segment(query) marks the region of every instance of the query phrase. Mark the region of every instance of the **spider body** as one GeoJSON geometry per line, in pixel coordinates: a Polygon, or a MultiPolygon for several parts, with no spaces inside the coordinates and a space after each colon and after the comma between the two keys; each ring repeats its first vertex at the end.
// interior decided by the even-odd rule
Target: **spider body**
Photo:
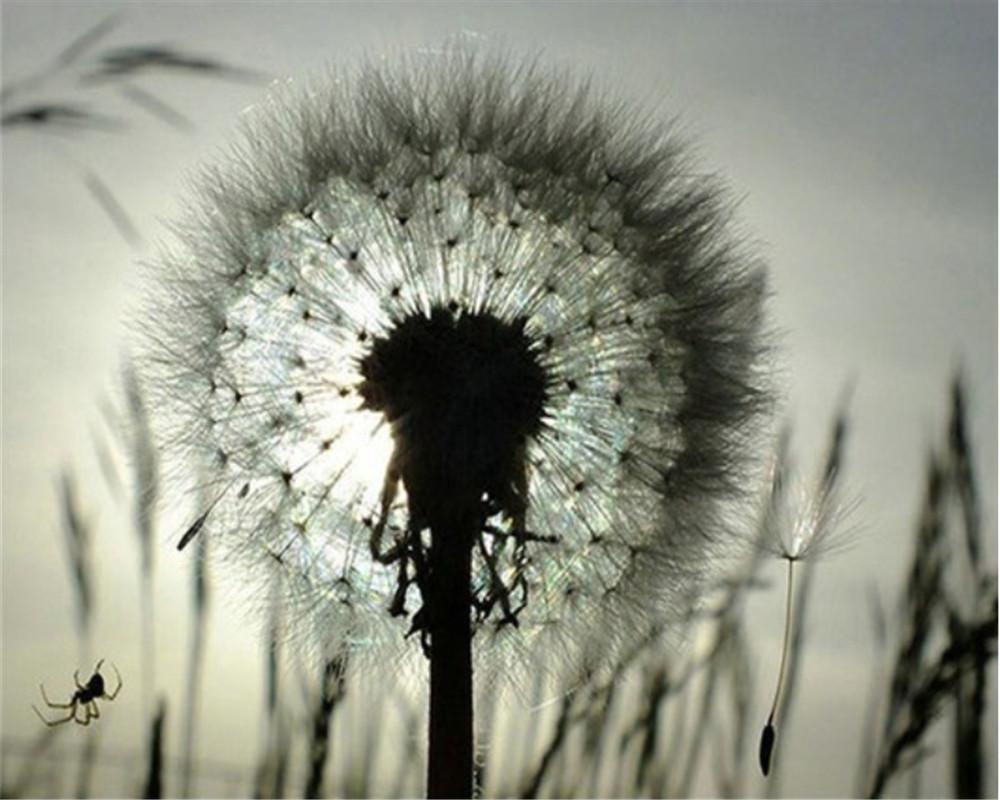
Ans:
{"type": "Polygon", "coordinates": [[[40,684],[41,695],[48,708],[68,710],[67,716],[52,720],[46,719],[36,706],[32,705],[33,710],[46,725],[51,727],[71,721],[84,726],[89,725],[91,720],[100,718],[100,712],[96,701],[99,699],[114,700],[122,688],[123,683],[117,668],[113,665],[117,680],[117,685],[111,693],[106,692],[106,684],[100,670],[104,660],[102,658],[96,665],[94,672],[85,685],[81,684],[78,670],[74,672],[74,681],[76,688],[68,703],[54,703],[47,697],[44,686],[40,684]],[[82,708],[82,716],[78,716],[77,711],[82,708]]]}

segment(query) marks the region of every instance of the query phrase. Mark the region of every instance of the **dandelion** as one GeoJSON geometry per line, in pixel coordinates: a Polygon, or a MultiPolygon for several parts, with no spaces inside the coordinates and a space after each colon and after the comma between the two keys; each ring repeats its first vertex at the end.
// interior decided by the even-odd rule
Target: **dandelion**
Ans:
{"type": "Polygon", "coordinates": [[[353,665],[415,641],[430,661],[429,794],[470,797],[472,769],[472,668],[512,674],[530,656],[592,673],[650,624],[677,616],[704,568],[733,541],[732,505],[747,494],[758,430],[768,408],[763,317],[764,272],[735,236],[719,184],[699,174],[670,130],[561,76],[455,48],[417,61],[371,66],[293,99],[278,97],[253,113],[242,145],[227,165],[208,171],[181,231],[182,245],[155,265],[148,312],[141,321],[164,439],[177,473],[212,475],[209,498],[184,538],[213,536],[250,571],[243,580],[264,587],[271,570],[286,574],[288,617],[354,649],[353,665]]]}

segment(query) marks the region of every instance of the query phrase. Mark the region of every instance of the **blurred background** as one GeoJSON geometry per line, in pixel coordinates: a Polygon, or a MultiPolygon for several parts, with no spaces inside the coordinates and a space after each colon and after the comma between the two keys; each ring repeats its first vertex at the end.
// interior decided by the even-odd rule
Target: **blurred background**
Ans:
{"type": "Polygon", "coordinates": [[[194,512],[156,494],[155,457],[143,435],[146,410],[129,377],[126,315],[139,294],[138,266],[166,241],[193,171],[225,149],[245,109],[260,101],[271,81],[298,82],[367,56],[440,46],[448,36],[544,57],[680,122],[706,168],[724,176],[739,199],[740,222],[770,263],[790,461],[807,481],[820,481],[832,459],[843,491],[860,498],[853,546],[810,568],[788,716],[772,780],[763,782],[756,764],[757,739],[773,693],[782,636],[784,563],[768,557],[742,566],[708,619],[692,619],[689,652],[653,643],[622,669],[621,681],[563,696],[547,685],[501,699],[481,716],[486,794],[842,796],[868,792],[946,796],[959,792],[960,774],[982,773],[979,793],[996,796],[996,675],[997,363],[997,6],[992,3],[187,3],[5,2],[2,6],[3,163],[2,680],[0,785],[5,796],[421,794],[420,709],[406,692],[339,678],[342,663],[308,664],[271,642],[269,618],[249,615],[230,590],[239,578],[173,549],[194,512]],[[113,661],[125,679],[123,692],[90,727],[45,728],[31,710],[42,680],[53,699],[68,699],[74,669],[88,677],[98,657],[113,661]]]}

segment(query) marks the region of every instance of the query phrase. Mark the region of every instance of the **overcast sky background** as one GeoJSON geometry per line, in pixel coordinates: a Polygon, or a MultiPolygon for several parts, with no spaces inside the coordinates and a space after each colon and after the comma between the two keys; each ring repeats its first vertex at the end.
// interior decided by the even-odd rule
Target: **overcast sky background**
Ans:
{"type": "MultiPolygon", "coordinates": [[[[971,393],[971,425],[990,541],[997,531],[997,11],[995,3],[576,4],[168,4],[3,2],[2,63],[4,85],[36,71],[85,29],[118,10],[124,14],[105,45],[167,44],[296,81],[359,56],[438,45],[457,32],[580,69],[627,96],[680,116],[706,167],[725,176],[741,200],[740,217],[770,263],[795,459],[809,476],[818,468],[833,413],[848,383],[853,383],[846,479],[862,498],[863,536],[854,548],[820,566],[809,627],[810,647],[801,682],[795,740],[788,746],[786,792],[793,795],[844,795],[850,784],[872,661],[870,586],[891,599],[910,555],[927,454],[942,442],[950,378],[961,365],[971,393]]],[[[95,524],[98,585],[95,655],[113,658],[125,676],[139,676],[136,549],[132,534],[93,465],[91,431],[103,429],[97,401],[113,384],[126,344],[122,315],[137,297],[137,266],[181,205],[186,175],[224,147],[242,110],[260,98],[263,87],[196,77],[157,75],[136,82],[194,120],[195,132],[176,131],[121,100],[114,92],[55,79],[31,98],[76,101],[128,119],[126,129],[55,136],[24,130],[5,133],[3,141],[3,497],[2,734],[22,740],[35,735],[39,725],[30,708],[40,680],[63,686],[76,666],[73,607],[55,491],[59,469],[72,465],[95,524]],[[147,244],[131,248],[83,187],[85,170],[99,174],[128,209],[147,244]]],[[[256,755],[262,659],[257,634],[220,597],[211,629],[202,732],[205,756],[248,765],[256,755]]],[[[181,698],[187,648],[188,563],[172,549],[178,530],[163,529],[158,550],[158,680],[171,697],[181,698]]],[[[758,601],[754,642],[761,685],[769,687],[779,651],[781,597],[776,588],[758,601]]],[[[133,748],[138,734],[138,689],[132,682],[101,730],[108,747],[133,748]]],[[[948,785],[929,773],[926,789],[948,785]]]]}

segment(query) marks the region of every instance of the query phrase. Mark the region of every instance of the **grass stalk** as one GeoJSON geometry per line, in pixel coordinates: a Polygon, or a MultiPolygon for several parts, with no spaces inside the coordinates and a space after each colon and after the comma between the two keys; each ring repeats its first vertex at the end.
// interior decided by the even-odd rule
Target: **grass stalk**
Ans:
{"type": "Polygon", "coordinates": [[[265,646],[265,705],[264,744],[256,772],[253,797],[266,798],[279,796],[278,788],[282,743],[282,722],[280,713],[280,644],[282,621],[281,591],[283,582],[281,574],[276,572],[272,577],[268,631],[265,646]]]}
{"type": "Polygon", "coordinates": [[[141,636],[142,712],[143,726],[149,724],[156,684],[155,670],[156,654],[154,603],[154,557],[156,504],[159,492],[158,458],[147,408],[138,377],[132,364],[127,362],[123,370],[123,382],[129,422],[130,441],[135,493],[133,509],[135,529],[140,549],[141,636]]]}
{"type": "MultiPolygon", "coordinates": [[[[979,659],[970,672],[960,678],[955,690],[955,711],[953,723],[953,783],[956,796],[973,798],[984,797],[984,753],[982,732],[986,708],[986,659],[979,659]]],[[[981,563],[982,537],[981,515],[978,486],[975,477],[974,462],[966,418],[966,394],[961,378],[956,376],[952,386],[952,406],[948,438],[949,465],[961,512],[964,549],[974,586],[983,583],[985,576],[981,563]]]]}
{"type": "Polygon", "coordinates": [[[574,699],[572,694],[567,693],[562,698],[558,715],[553,733],[535,769],[519,792],[519,798],[537,798],[542,784],[554,762],[566,738],[571,722],[571,711],[574,699]]]}
{"type": "Polygon", "coordinates": [[[199,540],[192,568],[193,614],[184,715],[182,743],[180,796],[184,798],[191,797],[195,778],[194,771],[194,756],[196,752],[197,727],[202,669],[207,631],[208,584],[207,567],[207,555],[208,537],[202,536],[199,540]]]}
{"type": "Polygon", "coordinates": [[[339,655],[327,660],[324,665],[320,682],[319,695],[313,713],[308,755],[307,778],[303,794],[305,798],[319,798],[325,795],[325,772],[331,746],[331,724],[335,709],[344,697],[345,687],[344,679],[347,659],[346,655],[339,655]]]}
{"type": "MultiPolygon", "coordinates": [[[[91,568],[92,530],[79,506],[74,482],[68,469],[62,473],[59,488],[66,545],[75,594],[76,616],[79,660],[82,665],[92,665],[91,634],[94,602],[93,579],[91,568]]],[[[79,798],[89,798],[94,765],[99,747],[99,732],[86,738],[81,746],[75,791],[75,796],[79,798]]]]}
{"type": "Polygon", "coordinates": [[[142,797],[148,800],[164,797],[164,756],[166,701],[161,699],[155,716],[150,726],[148,747],[147,770],[142,797]]]}

